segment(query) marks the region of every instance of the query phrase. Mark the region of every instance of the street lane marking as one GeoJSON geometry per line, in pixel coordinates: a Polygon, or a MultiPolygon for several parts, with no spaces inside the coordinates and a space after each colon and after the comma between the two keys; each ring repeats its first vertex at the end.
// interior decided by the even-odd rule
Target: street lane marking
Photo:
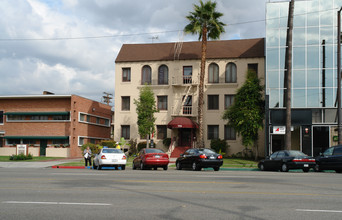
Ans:
{"type": "MultiPolygon", "coordinates": [[[[89,173],[49,173],[52,175],[65,175],[80,176],[89,176],[89,173]]],[[[96,175],[101,176],[108,176],[108,174],[91,174],[92,176],[96,175]]]]}
{"type": "Polygon", "coordinates": [[[42,202],[24,201],[4,201],[1,203],[10,204],[39,204],[56,205],[80,205],[97,206],[109,206],[113,204],[101,203],[79,203],[61,202],[42,202]]]}
{"type": "Polygon", "coordinates": [[[296,209],[296,211],[307,212],[319,212],[334,213],[342,213],[342,211],[340,210],[317,210],[303,209],[296,209]]]}
{"type": "Polygon", "coordinates": [[[114,182],[129,182],[138,183],[136,182],[143,183],[190,183],[188,184],[201,183],[201,184],[203,183],[208,184],[206,183],[215,184],[247,184],[244,182],[226,182],[208,181],[176,181],[164,180],[166,181],[160,180],[118,180],[114,182]]]}

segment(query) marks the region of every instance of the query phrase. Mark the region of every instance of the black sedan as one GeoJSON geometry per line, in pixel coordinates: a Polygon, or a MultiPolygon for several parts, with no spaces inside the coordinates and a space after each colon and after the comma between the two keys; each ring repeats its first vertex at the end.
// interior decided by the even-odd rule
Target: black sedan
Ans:
{"type": "Polygon", "coordinates": [[[315,171],[320,172],[318,171],[329,170],[334,170],[338,173],[341,173],[342,171],[342,145],[338,145],[338,146],[331,147],[324,151],[324,153],[321,153],[320,156],[316,157],[316,162],[315,171]]]}
{"type": "Polygon", "coordinates": [[[274,170],[278,171],[279,170],[283,172],[288,172],[288,170],[293,169],[301,169],[305,172],[309,172],[310,168],[314,168],[315,166],[315,159],[299,151],[291,150],[281,150],[283,151],[279,151],[275,152],[268,157],[267,156],[265,160],[261,160],[258,165],[259,169],[263,171],[270,170],[274,170]]]}
{"type": "Polygon", "coordinates": [[[212,168],[216,171],[219,171],[220,167],[223,163],[223,160],[222,155],[216,153],[214,150],[205,148],[192,148],[187,150],[184,154],[181,154],[179,158],[177,158],[176,162],[176,166],[177,170],[181,170],[183,168],[190,168],[195,171],[199,171],[203,168],[212,168]]]}

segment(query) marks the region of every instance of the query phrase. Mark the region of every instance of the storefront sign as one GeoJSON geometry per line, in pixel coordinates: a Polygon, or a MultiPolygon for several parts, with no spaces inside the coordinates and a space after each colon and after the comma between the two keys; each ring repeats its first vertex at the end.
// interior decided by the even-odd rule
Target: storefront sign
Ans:
{"type": "Polygon", "coordinates": [[[281,135],[285,134],[286,128],[285,126],[273,126],[273,134],[283,134],[281,135]]]}
{"type": "Polygon", "coordinates": [[[19,145],[18,143],[17,148],[17,155],[22,154],[27,155],[27,145],[19,145]]]}

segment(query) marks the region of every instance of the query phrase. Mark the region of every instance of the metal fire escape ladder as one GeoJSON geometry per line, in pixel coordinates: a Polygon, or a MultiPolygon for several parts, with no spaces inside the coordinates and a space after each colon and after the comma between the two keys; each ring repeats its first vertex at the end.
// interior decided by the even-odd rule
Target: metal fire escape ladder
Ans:
{"type": "Polygon", "coordinates": [[[184,114],[183,113],[183,110],[185,103],[186,102],[191,90],[192,86],[192,84],[189,84],[191,85],[187,87],[187,91],[184,97],[185,98],[181,97],[179,98],[183,99],[181,103],[179,114],[180,115],[184,114]]]}

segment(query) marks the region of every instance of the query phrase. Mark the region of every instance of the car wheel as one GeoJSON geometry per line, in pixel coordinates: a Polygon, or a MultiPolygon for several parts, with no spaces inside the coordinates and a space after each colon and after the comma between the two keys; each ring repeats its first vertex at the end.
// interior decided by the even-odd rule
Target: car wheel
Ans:
{"type": "Polygon", "coordinates": [[[125,165],[122,165],[121,168],[121,170],[125,170],[125,165]]]}
{"type": "Polygon", "coordinates": [[[168,168],[168,165],[166,165],[162,168],[165,170],[169,169],[168,168]]]}
{"type": "Polygon", "coordinates": [[[177,171],[178,170],[182,170],[182,167],[179,161],[178,163],[177,161],[176,166],[177,171]]]}
{"type": "Polygon", "coordinates": [[[261,171],[265,171],[265,168],[263,163],[261,163],[259,168],[261,171]]]}
{"type": "Polygon", "coordinates": [[[136,170],[136,167],[133,161],[132,165],[132,169],[135,170],[136,170]]]}
{"type": "Polygon", "coordinates": [[[309,172],[310,168],[303,168],[303,170],[302,168],[303,172],[309,172]]]}
{"type": "Polygon", "coordinates": [[[214,167],[214,169],[213,167],[214,171],[219,171],[220,169],[220,167],[214,167]]]}
{"type": "Polygon", "coordinates": [[[288,172],[289,168],[288,170],[288,167],[286,163],[283,163],[281,167],[281,171],[284,172],[288,172]]]}
{"type": "Polygon", "coordinates": [[[197,164],[196,162],[193,162],[192,166],[192,170],[195,171],[199,171],[200,169],[200,168],[197,164]]]}
{"type": "Polygon", "coordinates": [[[97,168],[94,162],[93,163],[93,169],[97,169],[97,168]]]}
{"type": "Polygon", "coordinates": [[[342,173],[342,170],[335,170],[336,173],[342,173]]]}
{"type": "Polygon", "coordinates": [[[100,166],[99,164],[97,167],[97,170],[101,170],[102,168],[101,164],[100,166]]]}
{"type": "Polygon", "coordinates": [[[141,171],[142,170],[145,170],[145,167],[143,163],[141,161],[140,166],[141,171]]]}
{"type": "Polygon", "coordinates": [[[316,164],[314,168],[314,171],[317,172],[321,172],[322,171],[319,165],[320,164],[316,164]]]}

